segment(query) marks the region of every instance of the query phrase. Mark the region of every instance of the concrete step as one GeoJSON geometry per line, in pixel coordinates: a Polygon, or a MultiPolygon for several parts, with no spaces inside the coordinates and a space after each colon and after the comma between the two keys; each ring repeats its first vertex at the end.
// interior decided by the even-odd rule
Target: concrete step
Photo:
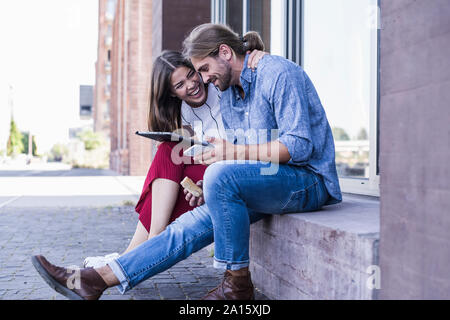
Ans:
{"type": "Polygon", "coordinates": [[[271,299],[293,299],[297,300],[310,299],[376,299],[378,290],[376,288],[379,282],[378,253],[379,231],[379,201],[375,198],[345,195],[342,203],[326,207],[316,212],[272,216],[252,225],[250,241],[250,268],[255,286],[271,299]]]}

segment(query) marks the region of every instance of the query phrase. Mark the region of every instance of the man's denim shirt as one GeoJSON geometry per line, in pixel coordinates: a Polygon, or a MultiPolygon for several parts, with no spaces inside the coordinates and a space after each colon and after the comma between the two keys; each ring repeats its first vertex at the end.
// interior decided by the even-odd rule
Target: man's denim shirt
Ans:
{"type": "Polygon", "coordinates": [[[234,85],[221,94],[221,112],[225,129],[237,130],[233,138],[227,133],[227,139],[239,144],[260,144],[278,139],[289,151],[291,159],[287,164],[301,166],[306,166],[323,177],[325,185],[331,197],[326,204],[334,204],[342,201],[341,193],[335,163],[335,152],[333,136],[323,107],[316,91],[310,79],[301,67],[286,59],[278,56],[266,55],[260,60],[257,69],[253,71],[247,67],[248,54],[245,59],[244,66],[240,79],[245,95],[243,100],[240,95],[238,90],[234,85]],[[278,129],[277,135],[273,134],[272,129],[278,129]]]}

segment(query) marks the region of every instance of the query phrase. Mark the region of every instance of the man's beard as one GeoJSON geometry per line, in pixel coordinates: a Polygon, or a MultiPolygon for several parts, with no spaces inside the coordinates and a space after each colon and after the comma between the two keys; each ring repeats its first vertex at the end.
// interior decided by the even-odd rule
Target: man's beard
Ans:
{"type": "Polygon", "coordinates": [[[224,61],[220,58],[219,57],[218,61],[221,67],[221,70],[222,74],[218,80],[219,80],[218,87],[220,91],[226,91],[230,86],[231,85],[232,71],[231,65],[226,61],[224,61]]]}

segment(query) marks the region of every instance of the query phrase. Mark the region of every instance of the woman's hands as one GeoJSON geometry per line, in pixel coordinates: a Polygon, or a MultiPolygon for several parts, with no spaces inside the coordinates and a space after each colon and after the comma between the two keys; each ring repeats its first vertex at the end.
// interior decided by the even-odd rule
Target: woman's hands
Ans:
{"type": "Polygon", "coordinates": [[[253,71],[256,69],[259,62],[264,55],[269,54],[267,53],[262,51],[256,50],[251,51],[253,52],[248,51],[247,53],[251,54],[250,55],[248,59],[247,66],[249,68],[253,70],[253,71]]]}
{"type": "MultiPolygon", "coordinates": [[[[185,199],[189,202],[190,206],[194,207],[195,205],[200,206],[204,204],[204,199],[202,194],[199,198],[196,197],[186,189],[184,189],[185,199]]],[[[196,184],[198,186],[201,188],[202,188],[203,182],[203,180],[199,180],[196,184]]]]}

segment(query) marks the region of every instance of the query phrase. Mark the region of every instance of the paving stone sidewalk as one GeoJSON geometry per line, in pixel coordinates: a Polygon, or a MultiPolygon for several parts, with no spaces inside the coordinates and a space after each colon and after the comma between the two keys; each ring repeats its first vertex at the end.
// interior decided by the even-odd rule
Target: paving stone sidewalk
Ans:
{"type": "MultiPolygon", "coordinates": [[[[0,208],[0,300],[65,300],[66,298],[52,290],[42,279],[31,264],[31,255],[43,254],[53,264],[65,266],[80,265],[86,256],[102,255],[125,250],[134,232],[138,219],[133,207],[123,206],[119,207],[62,207],[40,208],[6,207],[0,208]]],[[[100,300],[157,300],[162,299],[195,300],[200,298],[220,282],[223,272],[212,268],[211,248],[205,248],[166,271],[147,280],[122,296],[116,288],[109,288],[100,300]]],[[[256,290],[256,300],[266,300],[265,296],[256,290]]]]}

